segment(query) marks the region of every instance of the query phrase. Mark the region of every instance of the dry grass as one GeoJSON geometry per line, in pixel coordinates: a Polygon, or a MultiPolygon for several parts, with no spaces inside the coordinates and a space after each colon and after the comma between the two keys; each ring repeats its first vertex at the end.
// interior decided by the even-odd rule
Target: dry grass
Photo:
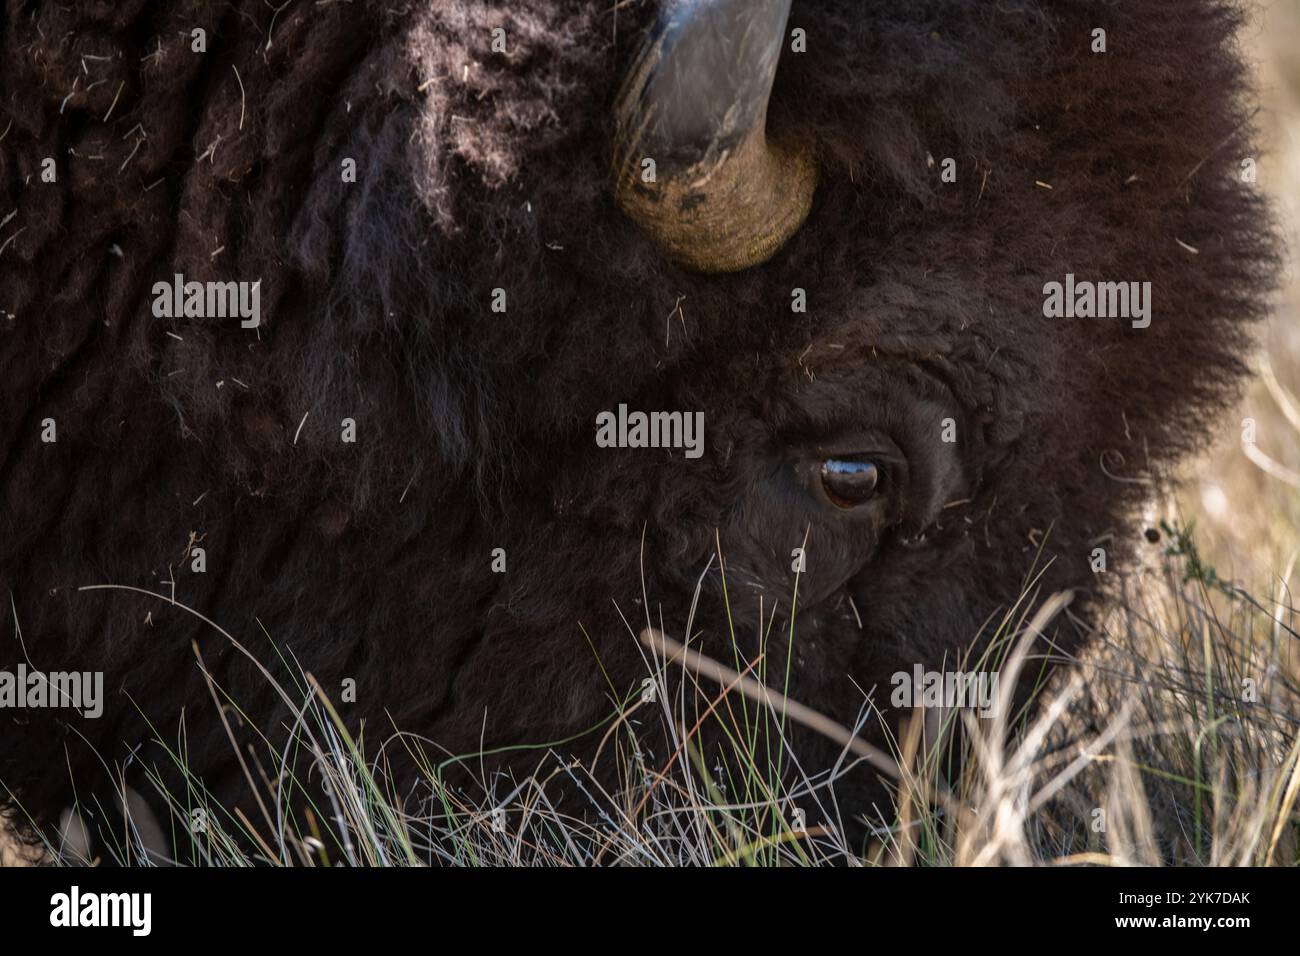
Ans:
{"type": "MultiPolygon", "coordinates": [[[[154,797],[169,807],[163,856],[186,865],[376,866],[975,865],[1300,865],[1300,636],[1286,595],[1259,601],[1225,582],[1204,562],[1187,530],[1169,525],[1162,558],[1137,574],[1114,578],[1114,610],[1092,635],[1087,656],[1058,671],[1031,706],[1015,712],[1005,701],[983,720],[970,711],[942,710],[943,731],[915,718],[884,752],[858,738],[865,726],[886,721],[867,699],[855,727],[843,727],[785,696],[766,667],[766,648],[731,667],[709,660],[656,631],[642,632],[649,682],[613,706],[609,719],[591,730],[620,769],[617,785],[609,789],[569,756],[569,741],[534,748],[534,772],[485,776],[477,798],[442,783],[447,760],[425,759],[419,787],[397,794],[382,755],[417,744],[409,735],[355,740],[311,677],[300,672],[276,690],[301,714],[293,745],[257,754],[278,785],[264,787],[254,820],[218,805],[192,776],[181,791],[168,791],[153,777],[154,797]],[[891,784],[891,799],[868,816],[842,805],[835,791],[847,773],[870,767],[891,784]],[[843,752],[832,766],[806,766],[788,744],[792,721],[838,741],[843,752]],[[303,811],[294,793],[303,791],[282,757],[295,749],[312,756],[310,777],[327,781],[326,796],[303,811]],[[669,741],[666,754],[642,745],[654,727],[669,741]],[[719,751],[704,751],[705,736],[723,741],[719,751]]],[[[1068,596],[1030,594],[1005,615],[989,653],[959,669],[999,671],[1004,691],[1054,657],[1047,637],[1055,628],[1086,626],[1070,616],[1068,596]]],[[[92,862],[138,865],[147,858],[149,820],[114,829],[122,836],[94,848],[92,862]]],[[[103,820],[105,807],[81,807],[81,812],[103,820]]],[[[47,849],[56,857],[58,836],[51,833],[47,849]]],[[[477,754],[458,759],[472,768],[477,754]]]]}

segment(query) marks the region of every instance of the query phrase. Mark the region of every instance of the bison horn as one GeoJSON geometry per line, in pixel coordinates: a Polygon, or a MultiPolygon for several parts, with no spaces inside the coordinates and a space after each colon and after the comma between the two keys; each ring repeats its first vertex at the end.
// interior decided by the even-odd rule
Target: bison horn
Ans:
{"type": "Polygon", "coordinates": [[[618,100],[614,158],[615,196],[622,209],[651,235],[672,260],[699,272],[736,272],[767,260],[797,231],[809,212],[817,175],[815,162],[808,146],[767,137],[767,110],[791,0],[688,0],[658,22],[627,78],[618,100]]]}

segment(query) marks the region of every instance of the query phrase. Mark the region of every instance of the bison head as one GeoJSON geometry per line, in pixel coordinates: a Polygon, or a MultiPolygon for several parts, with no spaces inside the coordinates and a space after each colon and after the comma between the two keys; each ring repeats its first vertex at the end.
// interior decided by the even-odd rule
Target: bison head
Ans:
{"type": "Polygon", "coordinates": [[[214,684],[274,739],[295,716],[232,638],[263,660],[293,660],[332,692],[351,681],[342,715],[376,739],[399,727],[462,753],[557,741],[572,750],[646,672],[636,632],[660,625],[725,660],[783,632],[768,650],[791,695],[851,724],[867,693],[916,663],[937,670],[986,640],[1026,586],[1098,591],[1092,556],[1101,547],[1111,568],[1135,558],[1134,513],[1144,489],[1204,437],[1210,413],[1232,397],[1273,270],[1273,246],[1261,200],[1232,173],[1250,152],[1234,4],[1219,0],[936,0],[923,4],[822,0],[664,4],[569,0],[356,5],[9,4],[4,15],[0,133],[0,582],[16,621],[0,662],[105,674],[102,718],[5,712],[0,777],[39,823],[103,777],[172,770],[153,739],[183,733],[189,765],[216,791],[243,800],[244,767],[212,705],[214,684]],[[180,274],[187,281],[260,283],[260,323],[202,309],[159,317],[153,289],[180,274]],[[1149,287],[1147,322],[1050,306],[1049,288],[1077,281],[1149,287]],[[702,441],[686,449],[631,437],[629,414],[660,412],[656,435],[703,420],[702,441]]]}

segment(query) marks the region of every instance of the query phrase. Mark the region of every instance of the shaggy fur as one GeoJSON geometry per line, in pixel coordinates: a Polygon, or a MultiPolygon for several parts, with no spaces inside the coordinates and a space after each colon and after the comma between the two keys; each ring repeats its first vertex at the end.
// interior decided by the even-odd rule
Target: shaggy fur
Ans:
{"type": "MultiPolygon", "coordinates": [[[[1200,442],[1211,413],[1230,400],[1273,273],[1273,242],[1260,198],[1234,175],[1252,147],[1229,0],[796,0],[790,25],[807,29],[808,53],[783,56],[769,126],[813,143],[822,174],[808,223],[769,263],[736,275],[694,276],[666,262],[609,197],[610,105],[655,9],[645,1],[541,0],[312,4],[5,1],[0,86],[0,591],[12,605],[0,666],[105,671],[106,711],[97,721],[57,711],[0,714],[0,781],[39,825],[123,767],[128,781],[167,759],[141,743],[158,731],[215,790],[253,814],[236,760],[194,656],[272,739],[289,715],[254,668],[214,629],[164,599],[82,585],[129,585],[176,597],[272,661],[269,637],[332,692],[354,677],[358,702],[339,706],[375,740],[397,725],[456,752],[568,738],[598,722],[645,673],[631,627],[652,620],[680,633],[696,584],[720,541],[739,639],[752,654],[760,615],[789,613],[790,551],[808,537],[808,569],[800,585],[791,695],[850,722],[866,689],[917,662],[937,669],[1014,599],[1041,546],[1047,587],[1096,588],[1088,554],[1102,542],[1112,567],[1130,558],[1141,479],[1161,473],[1200,442]],[[886,511],[859,521],[818,505],[797,476],[804,461],[885,441],[902,460],[886,511]],[[1065,276],[1153,282],[1154,321],[1143,331],[1117,320],[1044,319],[1042,285],[1065,276]],[[155,319],[150,287],[177,272],[193,280],[262,280],[262,328],[249,332],[235,319],[155,319]],[[705,412],[706,454],[595,447],[595,416],[618,406],[705,412]],[[957,159],[959,182],[945,185],[926,157],[957,159]],[[939,420],[956,419],[959,445],[938,446],[939,420]],[[207,551],[207,573],[190,572],[189,546],[207,551]],[[1089,51],[1093,27],[1107,29],[1109,53],[1089,51]],[[357,420],[357,444],[340,442],[342,418],[357,420]],[[807,290],[808,313],[791,313],[793,287],[807,290]],[[207,30],[207,53],[191,53],[192,28],[207,30]],[[58,443],[40,442],[43,419],[57,420],[58,443]],[[495,547],[507,549],[508,573],[490,571],[495,547]],[[42,158],[56,159],[57,183],[41,182],[42,158]],[[507,53],[490,51],[494,26],[506,29],[507,53]],[[339,164],[350,156],[359,181],[342,183],[339,164]],[[494,288],[507,290],[507,313],[491,311],[494,288]]],[[[703,651],[730,659],[716,561],[696,621],[703,651]]]]}

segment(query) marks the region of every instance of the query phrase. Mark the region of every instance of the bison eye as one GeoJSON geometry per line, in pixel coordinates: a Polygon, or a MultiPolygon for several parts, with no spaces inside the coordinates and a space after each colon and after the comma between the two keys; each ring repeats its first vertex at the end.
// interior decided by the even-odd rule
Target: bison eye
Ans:
{"type": "Polygon", "coordinates": [[[843,509],[851,509],[869,501],[876,491],[880,476],[880,470],[874,462],[842,459],[826,459],[821,466],[821,482],[826,495],[834,505],[843,509]]]}

